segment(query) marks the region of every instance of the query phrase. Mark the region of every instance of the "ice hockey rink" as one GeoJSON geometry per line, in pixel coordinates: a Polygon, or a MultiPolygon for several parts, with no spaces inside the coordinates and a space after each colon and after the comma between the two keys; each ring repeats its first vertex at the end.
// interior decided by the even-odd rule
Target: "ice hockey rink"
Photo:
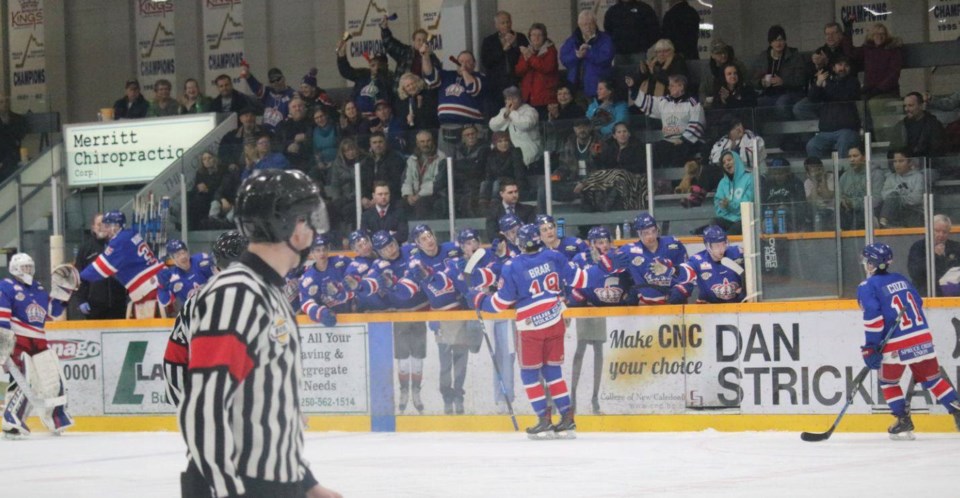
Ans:
{"type": "MultiPolygon", "coordinates": [[[[308,433],[306,449],[313,471],[322,482],[348,497],[556,497],[721,496],[750,497],[793,496],[907,496],[922,490],[929,496],[956,496],[960,434],[918,434],[915,442],[894,442],[881,433],[866,434],[836,433],[828,442],[803,443],[796,432],[723,432],[709,431],[684,433],[581,433],[576,441],[530,441],[518,433],[308,433]]],[[[185,467],[184,445],[178,433],[69,433],[56,439],[42,432],[22,441],[0,441],[0,497],[179,497],[178,473],[185,467]]]]}

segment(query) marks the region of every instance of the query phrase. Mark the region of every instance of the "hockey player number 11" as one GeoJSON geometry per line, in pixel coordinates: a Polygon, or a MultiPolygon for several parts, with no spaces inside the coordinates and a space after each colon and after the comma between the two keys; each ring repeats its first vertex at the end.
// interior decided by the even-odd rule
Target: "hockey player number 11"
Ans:
{"type": "MultiPolygon", "coordinates": [[[[913,321],[909,318],[908,313],[901,313],[905,307],[899,295],[894,295],[892,298],[892,307],[896,309],[898,313],[902,317],[900,325],[901,329],[907,329],[913,326],[913,321]]],[[[918,325],[923,325],[924,323],[922,316],[920,315],[918,307],[912,294],[907,293],[906,296],[912,309],[912,313],[916,320],[918,325]]]]}
{"type": "MultiPolygon", "coordinates": [[[[543,277],[543,282],[547,290],[558,293],[560,292],[559,277],[556,272],[552,272],[543,277]]],[[[530,294],[535,297],[543,293],[539,279],[535,279],[531,283],[529,290],[530,294]]]]}

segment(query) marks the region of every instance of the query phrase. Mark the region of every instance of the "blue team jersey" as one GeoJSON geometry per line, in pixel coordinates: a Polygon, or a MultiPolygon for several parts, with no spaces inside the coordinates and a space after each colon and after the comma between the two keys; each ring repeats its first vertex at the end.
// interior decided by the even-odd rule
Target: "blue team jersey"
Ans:
{"type": "Polygon", "coordinates": [[[58,300],[51,300],[48,293],[39,282],[35,281],[29,286],[19,281],[9,278],[4,278],[0,283],[0,328],[10,329],[19,336],[37,339],[45,339],[45,323],[48,319],[48,313],[54,316],[60,315],[63,311],[63,303],[58,300]]]}
{"type": "Polygon", "coordinates": [[[167,306],[175,299],[179,299],[182,304],[214,275],[214,266],[212,258],[206,253],[198,253],[190,257],[190,270],[184,270],[175,265],[163,268],[158,274],[158,281],[157,298],[160,305],[167,306]]]}
{"type": "Polygon", "coordinates": [[[884,334],[890,327],[894,327],[891,337],[884,348],[884,352],[907,350],[918,353],[910,358],[904,358],[901,351],[900,361],[925,359],[933,354],[932,337],[928,328],[928,323],[922,307],[923,303],[922,298],[910,281],[900,274],[892,273],[877,273],[863,281],[858,287],[857,294],[858,302],[863,312],[863,318],[866,344],[878,344],[883,338],[884,334]],[[906,310],[895,328],[894,323],[902,310],[906,310]]]}
{"type": "Polygon", "coordinates": [[[659,304],[664,302],[672,287],[688,282],[692,279],[681,266],[687,259],[687,252],[685,246],[672,236],[663,236],[659,238],[657,250],[651,251],[640,241],[624,245],[618,249],[618,253],[625,256],[629,261],[625,268],[617,268],[627,272],[632,280],[631,292],[638,294],[641,301],[647,304],[659,304]]]}
{"type": "Polygon", "coordinates": [[[501,312],[515,305],[516,309],[516,325],[518,330],[534,330],[548,328],[562,319],[563,304],[560,298],[563,294],[565,287],[582,288],[588,284],[587,274],[558,252],[550,249],[544,249],[535,253],[526,253],[512,259],[503,265],[498,290],[488,299],[483,299],[480,306],[484,312],[501,312]]]}
{"type": "MultiPolygon", "coordinates": [[[[692,286],[696,285],[699,291],[698,300],[709,303],[727,303],[742,302],[746,294],[745,287],[741,276],[735,271],[714,260],[706,249],[692,256],[684,265],[693,276],[693,281],[687,283],[688,289],[692,290],[692,286]]],[[[743,266],[743,255],[740,246],[728,246],[723,256],[729,258],[739,265],[743,266]]]]}
{"type": "MultiPolygon", "coordinates": [[[[357,311],[371,311],[384,310],[390,308],[381,295],[361,292],[358,288],[354,295],[357,311]]],[[[359,256],[355,256],[345,271],[345,275],[355,279],[360,282],[366,277],[371,268],[375,258],[359,256]]]]}
{"type": "Polygon", "coordinates": [[[300,301],[299,284],[300,278],[306,269],[306,266],[297,266],[285,275],[285,284],[282,290],[284,296],[288,301],[294,313],[297,314],[300,308],[300,301]]]}
{"type": "Polygon", "coordinates": [[[329,256],[324,270],[318,270],[315,264],[308,266],[300,278],[299,287],[301,310],[308,315],[314,306],[326,306],[337,313],[350,312],[352,303],[353,293],[345,290],[343,284],[344,277],[351,262],[350,258],[338,255],[329,256]]]}
{"type": "Polygon", "coordinates": [[[158,285],[157,275],[164,266],[157,259],[147,243],[143,240],[141,236],[131,229],[124,229],[112,238],[102,253],[87,267],[80,274],[81,280],[92,282],[113,276],[124,285],[132,302],[138,302],[146,298],[155,291],[158,285]]]}
{"type": "MultiPolygon", "coordinates": [[[[635,304],[629,301],[630,293],[626,292],[629,287],[629,279],[623,272],[611,271],[598,273],[599,279],[591,275],[587,286],[581,289],[569,289],[568,301],[570,305],[575,307],[584,306],[611,306],[635,304]]],[[[588,251],[574,256],[572,263],[582,269],[587,270],[595,265],[588,251]]],[[[599,267],[598,272],[602,271],[599,267]]]]}
{"type": "Polygon", "coordinates": [[[429,256],[423,250],[418,250],[410,255],[408,259],[412,262],[416,262],[435,271],[442,271],[445,267],[446,262],[462,255],[461,249],[454,242],[445,242],[438,245],[438,252],[433,256],[429,256]]]}
{"type": "Polygon", "coordinates": [[[590,249],[586,242],[579,238],[570,236],[566,236],[559,239],[559,244],[554,249],[562,254],[570,260],[573,260],[578,254],[585,253],[589,253],[590,249]]]}
{"type": "Polygon", "coordinates": [[[407,271],[410,261],[401,256],[393,260],[378,259],[373,262],[369,271],[358,288],[358,295],[365,296],[379,295],[383,300],[384,305],[388,308],[400,311],[413,311],[425,308],[428,304],[426,296],[420,291],[418,286],[407,275],[407,271]],[[390,288],[382,287],[379,280],[382,277],[395,281],[395,285],[390,288]]]}

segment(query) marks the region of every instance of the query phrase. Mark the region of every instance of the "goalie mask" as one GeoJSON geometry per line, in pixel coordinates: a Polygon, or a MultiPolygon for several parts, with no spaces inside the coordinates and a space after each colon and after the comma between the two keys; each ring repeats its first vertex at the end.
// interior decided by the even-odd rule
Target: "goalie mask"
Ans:
{"type": "Polygon", "coordinates": [[[9,271],[15,278],[21,281],[28,286],[32,286],[35,269],[34,261],[27,253],[18,253],[13,255],[9,264],[9,271]]]}

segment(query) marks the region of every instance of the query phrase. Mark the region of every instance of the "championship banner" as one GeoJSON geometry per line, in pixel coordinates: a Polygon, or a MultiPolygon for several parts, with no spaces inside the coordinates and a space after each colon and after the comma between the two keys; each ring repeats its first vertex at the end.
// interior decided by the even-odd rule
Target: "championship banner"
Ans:
{"type": "Polygon", "coordinates": [[[8,4],[8,24],[7,22],[10,80],[11,110],[19,113],[48,111],[49,107],[47,100],[45,78],[45,49],[43,0],[10,0],[8,4]]]}
{"type": "Polygon", "coordinates": [[[218,91],[213,81],[219,74],[227,74],[233,78],[235,88],[246,88],[245,80],[242,87],[239,76],[241,66],[244,60],[244,36],[242,6],[242,0],[204,0],[203,5],[203,34],[202,38],[205,73],[204,78],[206,87],[205,95],[218,95],[218,91]]]}
{"type": "Polygon", "coordinates": [[[888,6],[888,2],[872,0],[836,0],[836,22],[843,24],[842,20],[853,17],[853,42],[856,47],[862,45],[870,31],[870,27],[875,23],[882,22],[886,25],[888,32],[894,34],[894,29],[891,16],[892,11],[888,6]]]}
{"type": "Polygon", "coordinates": [[[420,16],[419,27],[427,31],[428,35],[428,39],[432,49],[441,61],[445,61],[447,56],[444,51],[443,36],[441,31],[442,11],[443,0],[420,0],[420,16]]]}
{"type": "Polygon", "coordinates": [[[155,178],[216,127],[216,115],[212,113],[143,120],[123,120],[63,126],[63,131],[68,185],[72,187],[102,184],[120,184],[145,183],[155,178]]]}
{"type": "MultiPolygon", "coordinates": [[[[137,76],[142,89],[146,94],[153,91],[154,82],[158,79],[166,79],[171,82],[173,95],[177,95],[177,87],[175,64],[174,9],[174,2],[155,2],[151,0],[138,0],[138,7],[135,14],[137,45],[138,69],[137,76]]],[[[147,96],[148,100],[152,100],[152,96],[147,96]]]]}
{"type": "Polygon", "coordinates": [[[929,33],[928,38],[930,42],[952,41],[957,40],[960,36],[960,1],[956,0],[928,0],[928,15],[929,21],[928,25],[929,33]]]}
{"type": "MultiPolygon", "coordinates": [[[[345,2],[345,30],[343,37],[349,37],[346,48],[346,55],[352,67],[359,68],[365,68],[369,65],[364,55],[384,52],[379,24],[384,16],[397,18],[388,11],[388,0],[368,0],[367,2],[359,1],[345,2]]],[[[409,44],[409,40],[399,40],[404,43],[409,44]]]]}

